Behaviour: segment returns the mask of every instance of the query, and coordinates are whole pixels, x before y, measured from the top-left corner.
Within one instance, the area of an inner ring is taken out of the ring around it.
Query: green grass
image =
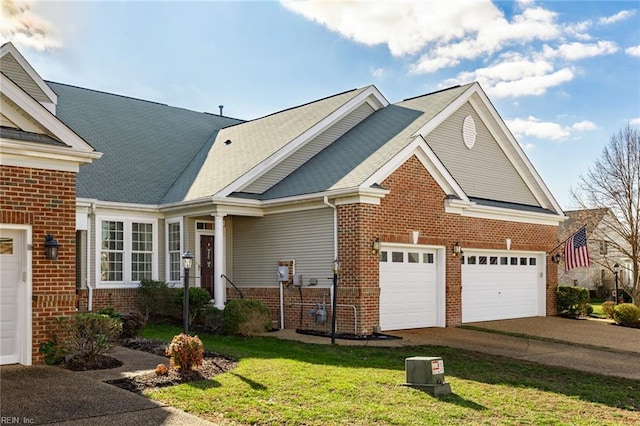
[[[601,299],[591,299],[590,303],[593,308],[593,312],[592,312],[591,316],[599,318],[607,318],[602,309],[602,303],[605,301]]]
[[[581,424],[640,424],[640,382],[585,373],[452,348],[429,346],[400,348],[357,347],[307,344],[268,337],[242,338],[200,335],[206,348],[239,359],[238,368],[207,381],[181,385],[147,393],[149,397],[219,424],[303,425],[321,425],[344,424],[352,425],[499,424],[511,425],[534,424],[572,425]],[[422,391],[401,385],[405,380],[404,359],[411,356],[443,356],[446,376],[452,388],[453,394],[433,397]],[[167,326],[149,326],[143,336],[168,341],[181,329]]]

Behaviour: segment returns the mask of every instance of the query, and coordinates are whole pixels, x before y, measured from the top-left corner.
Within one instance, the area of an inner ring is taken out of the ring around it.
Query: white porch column
[[[224,262],[224,252],[226,248],[226,242],[224,228],[224,215],[214,215],[214,230],[215,234],[214,251],[214,306],[219,309],[224,309],[225,293],[226,284],[222,275],[226,273]]]

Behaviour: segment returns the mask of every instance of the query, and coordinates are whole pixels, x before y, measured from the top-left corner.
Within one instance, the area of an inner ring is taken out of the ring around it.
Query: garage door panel
[[[541,297],[544,297],[539,288],[538,269],[542,263],[537,254],[491,253],[477,252],[466,250],[465,255],[466,262],[472,255],[478,263],[481,257],[492,258],[508,258],[508,264],[472,264],[462,263],[462,322],[468,322],[485,321],[533,316],[537,315]],[[535,258],[535,265],[530,264],[532,258]],[[516,264],[511,263],[512,258],[516,258]]]
[[[434,262],[435,250],[408,248],[395,248],[381,248],[380,277],[380,325],[382,330],[391,330],[422,327],[428,327],[436,325],[437,312],[436,267],[434,263],[427,263],[425,253],[431,253],[430,260]],[[409,253],[418,253],[410,257],[413,262],[409,262]],[[402,262],[392,260],[402,258]],[[385,255],[387,261],[383,260]]]

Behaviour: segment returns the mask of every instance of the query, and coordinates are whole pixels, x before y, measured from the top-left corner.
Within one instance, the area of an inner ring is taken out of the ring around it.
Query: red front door
[[[208,291],[213,299],[214,262],[213,264],[214,236],[204,235],[200,235],[200,264],[201,268],[200,273],[200,286]]]

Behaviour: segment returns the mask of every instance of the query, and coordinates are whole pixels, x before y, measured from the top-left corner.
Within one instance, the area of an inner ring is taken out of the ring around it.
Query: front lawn
[[[593,312],[589,316],[606,319],[607,318],[603,311],[602,307],[602,303],[605,301],[601,299],[591,299],[590,304],[593,308]]]
[[[281,340],[271,337],[241,338],[199,335],[207,349],[235,357],[239,362],[238,368],[208,381],[185,384],[147,393],[149,397],[219,424],[320,425],[343,424],[355,425],[495,424],[640,424],[640,382],[590,374],[562,368],[551,367],[452,348],[428,346],[404,348],[388,348],[317,345]],[[453,394],[433,398],[426,392],[400,385],[405,381],[404,359],[411,356],[443,356],[446,378],[451,385]],[[169,342],[181,329],[167,326],[149,326],[143,336]]]

